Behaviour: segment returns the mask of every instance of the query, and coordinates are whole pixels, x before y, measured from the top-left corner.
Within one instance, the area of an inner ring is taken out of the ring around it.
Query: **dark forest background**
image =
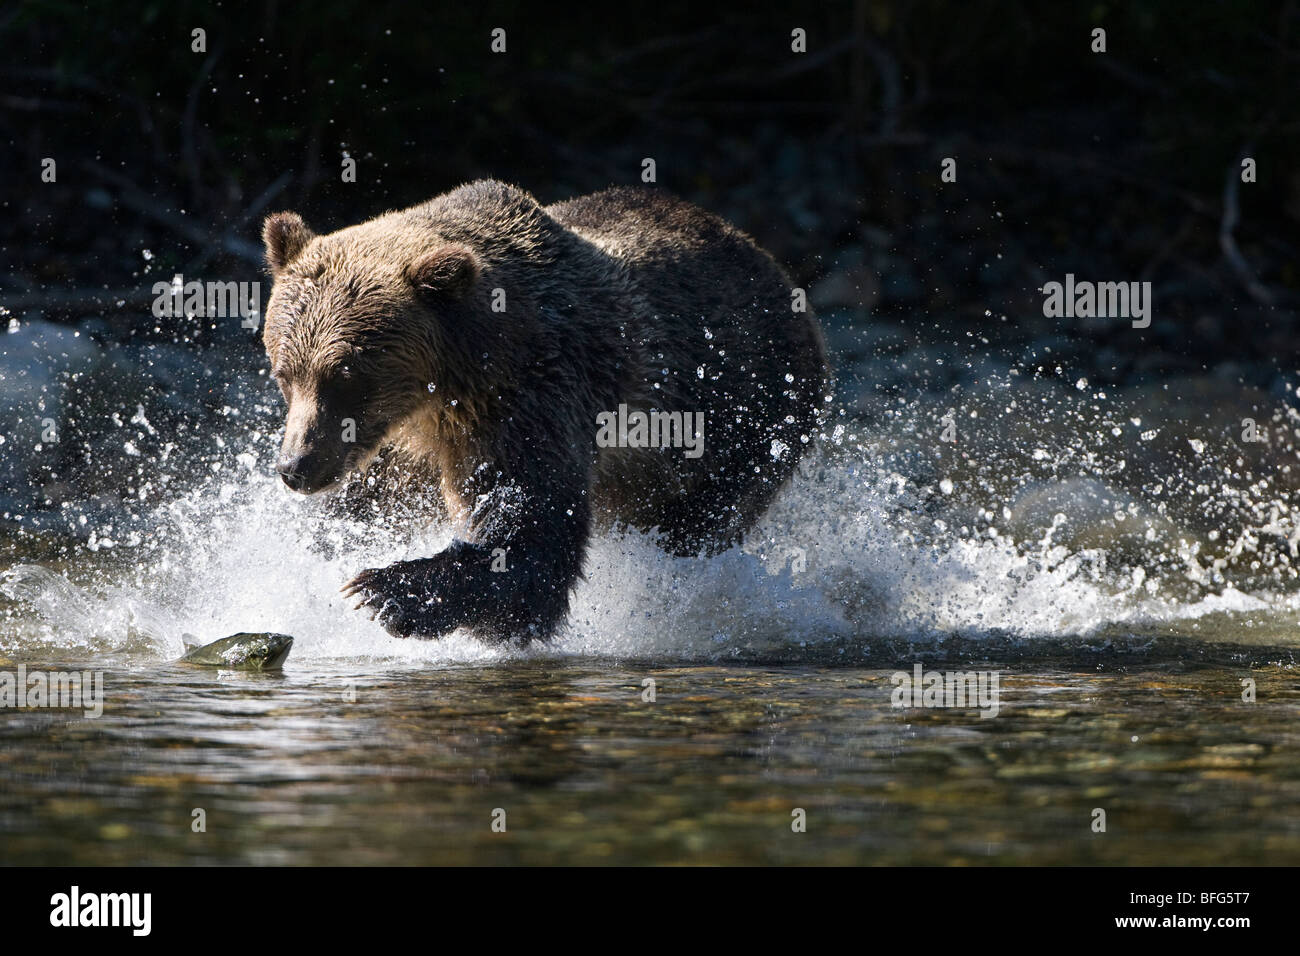
[[[847,403],[866,414],[876,396],[944,388],[982,370],[1058,363],[1099,383],[1129,384],[1192,374],[1284,394],[1297,362],[1300,225],[1300,14],[1295,3],[836,2],[812,4],[411,4],[65,3],[11,3],[0,15],[0,135],[6,160],[0,186],[0,303],[22,327],[73,327],[101,350],[100,378],[66,392],[67,419],[88,429],[93,407],[148,394],[183,427],[194,427],[196,395],[211,415],[231,403],[230,382],[265,388],[258,336],[233,322],[157,320],[147,311],[153,283],[181,272],[188,279],[259,279],[259,224],[266,212],[292,207],[325,232],[487,175],[517,183],[547,202],[640,178],[642,158],[656,159],[659,185],[733,220],[772,251],[810,295],[824,323]],[[1151,328],[1137,331],[1124,319],[1045,319],[1041,286],[1068,273],[1100,281],[1152,281],[1156,300]],[[7,350],[0,379],[12,383],[52,350]],[[85,442],[68,447],[44,483],[74,471]],[[1241,156],[1256,158],[1258,182],[1240,183]],[[340,181],[343,156],[357,159],[357,183]],[[507,53],[490,52],[492,28],[506,28]],[[57,160],[57,183],[40,182],[42,158]],[[939,181],[944,157],[957,159],[957,183]],[[807,53],[791,52],[793,28],[807,30]],[[1091,52],[1093,28],[1107,30],[1107,53]],[[193,28],[206,30],[206,53],[191,51]]]
[[[774,251],[801,282],[823,278],[823,306],[851,305],[947,336],[965,324],[987,327],[986,308],[998,316],[1000,344],[1040,332],[1042,281],[1062,274],[1155,281],[1161,318],[1149,336],[1197,361],[1276,358],[1293,346],[1299,207],[1300,16],[1294,3],[1152,4],[969,2],[749,3],[730,10],[695,4],[359,4],[212,4],[181,1],[138,4],[19,3],[3,13],[0,128],[7,153],[0,281],[11,304],[69,318],[101,313],[86,298],[101,289],[143,296],[141,248],[155,251],[154,273],[187,268],[232,275],[250,271],[262,213],[290,206],[326,230],[421,200],[471,178],[493,176],[521,184],[547,201],[638,178],[642,157],[656,158],[660,184],[738,221]],[[1247,274],[1223,251],[1225,184],[1244,149],[1259,160],[1259,183],[1236,189],[1240,214],[1231,236]],[[1116,334],[1127,343],[1115,366],[1142,361],[1130,328],[1062,329],[1104,345]],[[958,183],[939,184],[940,160],[958,159]],[[358,159],[358,183],[339,181],[343,154]],[[40,183],[40,159],[59,161],[58,184]],[[489,31],[507,29],[507,54],[489,52]],[[1107,29],[1108,53],[1090,52],[1092,27]],[[791,53],[790,30],[807,29],[808,53]],[[193,27],[206,29],[208,53],[190,52]]]

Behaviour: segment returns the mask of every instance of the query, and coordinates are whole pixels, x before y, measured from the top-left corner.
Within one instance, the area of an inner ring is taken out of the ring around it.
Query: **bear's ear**
[[[464,298],[478,280],[482,268],[479,258],[470,247],[456,242],[438,247],[415,260],[407,269],[407,278],[420,294],[457,300]]]
[[[267,262],[273,274],[278,274],[296,259],[315,235],[298,214],[290,212],[280,212],[268,216],[263,227],[263,238]]]

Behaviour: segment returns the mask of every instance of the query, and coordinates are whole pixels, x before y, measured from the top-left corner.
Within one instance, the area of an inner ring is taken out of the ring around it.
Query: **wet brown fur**
[[[348,587],[395,633],[436,636],[461,625],[498,639],[545,636],[563,619],[593,524],[619,523],[660,533],[665,547],[678,554],[712,553],[736,541],[768,505],[809,445],[827,384],[824,345],[814,316],[791,311],[791,283],[770,256],[736,228],[694,206],[654,190],[617,188],[542,208],[527,192],[495,181],[476,181],[418,206],[318,237],[293,213],[271,216],[263,232],[275,282],[263,336],[273,371],[291,403],[285,453],[299,463],[308,491],[327,486],[386,446],[437,476],[449,514],[463,523],[462,539],[439,556],[361,573]],[[623,403],[631,409],[705,413],[703,456],[689,460],[680,448],[596,448],[597,416]],[[346,417],[356,422],[356,442],[347,446],[337,438]],[[506,312],[492,312],[493,289],[505,290]],[[496,548],[506,549],[506,571],[490,570]]]

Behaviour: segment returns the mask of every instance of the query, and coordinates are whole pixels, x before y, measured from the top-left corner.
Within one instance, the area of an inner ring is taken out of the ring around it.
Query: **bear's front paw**
[[[391,635],[398,637],[416,636],[430,638],[441,637],[461,624],[455,617],[454,609],[441,593],[436,573],[436,564],[431,558],[397,563],[387,567],[362,571],[340,589],[345,596],[360,598],[354,609],[368,608],[372,610],[372,619],[377,619]]]

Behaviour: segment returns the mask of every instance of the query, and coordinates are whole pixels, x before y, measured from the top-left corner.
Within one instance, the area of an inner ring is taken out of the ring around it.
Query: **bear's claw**
[[[370,588],[379,569],[368,569],[359,573],[340,588],[340,592],[346,597],[352,597]],[[358,610],[361,604],[355,606]]]
[[[493,568],[494,550],[489,545],[456,541],[434,557],[398,562],[389,566],[361,571],[340,589],[346,597],[357,601],[355,609],[368,611],[390,634],[400,637],[440,638],[463,626],[491,639],[527,641],[550,632],[563,610],[566,593],[547,588],[524,561],[519,563],[512,574]]]
[[[437,582],[433,578],[433,562],[426,558],[424,561],[400,562],[385,568],[369,569],[360,572],[340,589],[346,598],[359,598],[353,610],[370,610],[370,620],[378,620],[391,635],[398,637],[439,637],[453,630],[460,622],[452,619],[451,609],[438,594]]]

